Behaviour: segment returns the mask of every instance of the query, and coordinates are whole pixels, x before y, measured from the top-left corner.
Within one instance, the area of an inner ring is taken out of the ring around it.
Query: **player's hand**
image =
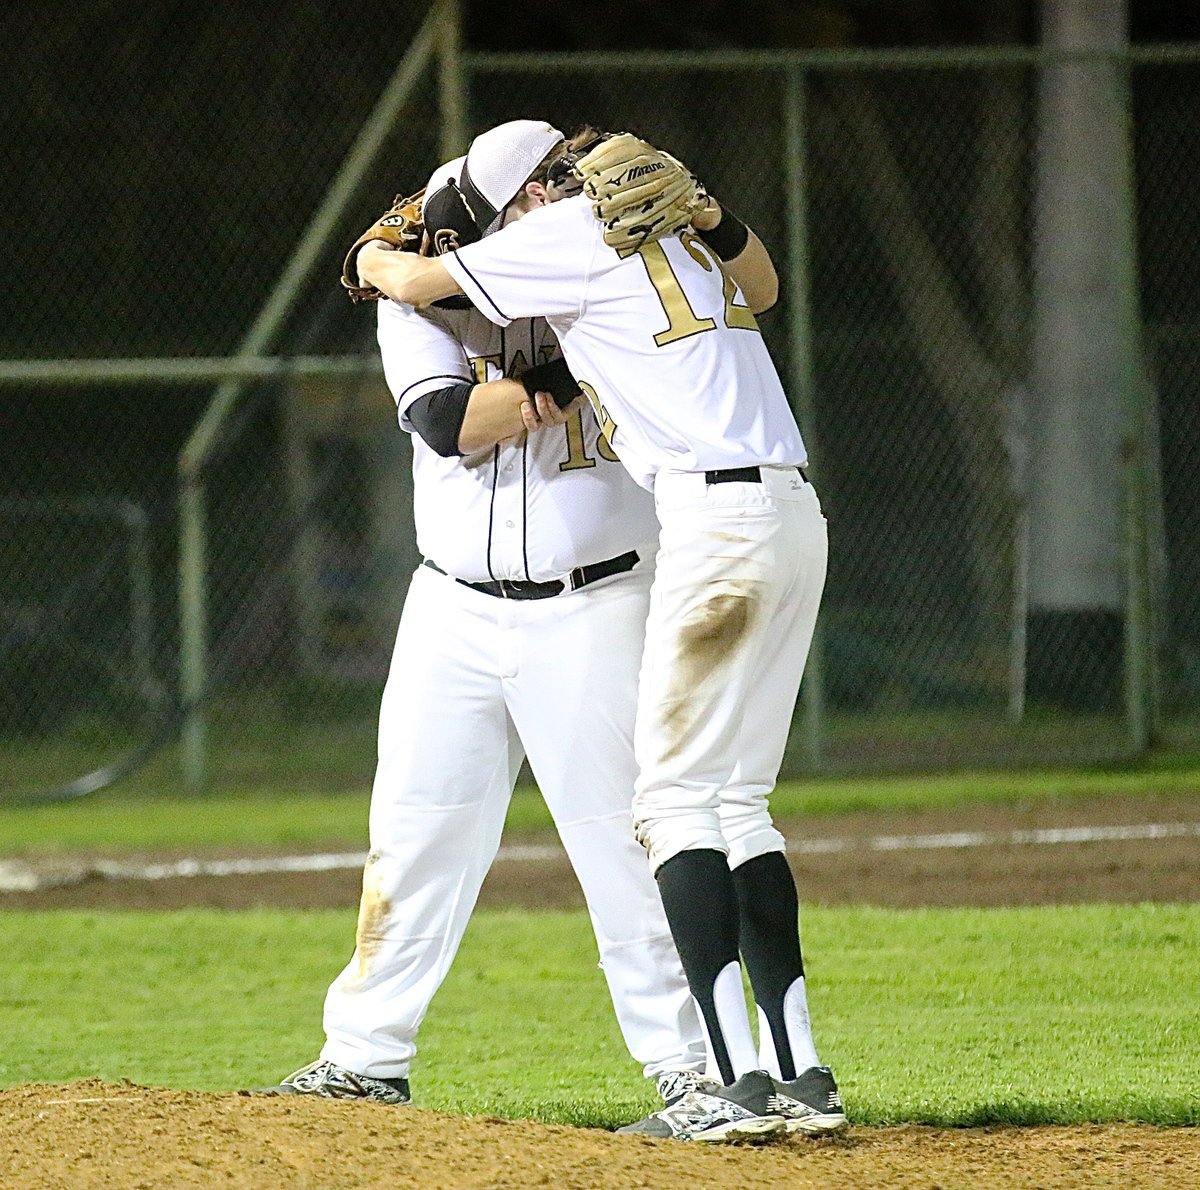
[[[380,240],[372,240],[361,246],[357,252],[356,269],[360,283],[372,283],[369,275],[372,270],[372,265],[380,258],[380,254],[395,251],[396,249]]]
[[[692,227],[699,231],[711,231],[721,222],[722,210],[719,204],[710,196],[707,205],[693,217],[691,221]]]
[[[552,399],[545,392],[538,392],[529,399],[522,402],[520,406],[520,411],[523,423],[527,431],[531,433],[546,427],[549,423],[550,414],[545,408],[547,403],[553,405]]]
[[[560,426],[570,420],[575,412],[585,403],[586,399],[581,392],[568,406],[560,408],[552,395],[548,392],[539,391],[536,395],[537,410],[541,421],[544,425]]]
[[[582,393],[566,407],[560,409],[549,392],[538,391],[532,399],[522,402],[520,407],[521,417],[526,429],[531,432],[551,426],[559,426],[565,424],[581,406],[586,399]]]
[[[389,253],[402,250],[381,240],[372,240],[363,245],[359,250],[358,256],[359,274],[362,275],[362,266],[370,261],[378,253]]]

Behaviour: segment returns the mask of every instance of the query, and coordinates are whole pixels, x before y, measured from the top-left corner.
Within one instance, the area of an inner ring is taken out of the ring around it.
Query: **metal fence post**
[[[444,0],[439,42],[440,161],[445,162],[465,152],[468,144],[467,127],[467,108],[468,102],[467,79],[463,63],[461,29],[461,6],[458,0]]]
[[[1154,627],[1162,611],[1153,605],[1157,591],[1151,575],[1151,498],[1148,402],[1153,392],[1143,364],[1143,344],[1138,287],[1137,238],[1133,165],[1132,108],[1128,58],[1111,58],[1109,68],[1119,73],[1124,115],[1121,124],[1121,163],[1118,198],[1121,221],[1120,261],[1121,265],[1120,324],[1116,329],[1121,338],[1121,381],[1124,397],[1123,476],[1126,552],[1126,602],[1124,632],[1124,697],[1129,750],[1133,756],[1143,755],[1152,744],[1155,726],[1156,646]]]
[[[805,103],[805,74],[799,66],[789,66],[785,71],[785,171],[788,275],[787,284],[789,319],[789,388],[810,457],[810,474],[818,478],[821,468],[816,447],[815,402],[808,253],[807,202],[804,153]],[[825,708],[823,651],[823,636],[819,618],[806,663],[801,692],[801,750],[806,768],[816,772],[822,767]]]
[[[207,681],[207,646],[206,537],[204,522],[204,494],[203,481],[198,467],[181,471],[180,512],[180,539],[178,569],[180,608],[180,697],[185,711],[180,735],[182,779],[187,790],[199,791],[204,785],[207,723],[202,704],[202,697]],[[217,394],[230,386],[228,381]]]

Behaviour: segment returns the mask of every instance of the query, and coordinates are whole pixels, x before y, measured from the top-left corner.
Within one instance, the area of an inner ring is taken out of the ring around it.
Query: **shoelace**
[[[328,1072],[327,1064],[319,1062],[306,1067],[289,1077],[287,1082],[299,1089],[306,1090],[318,1087],[327,1081]]]
[[[299,1072],[288,1081],[300,1091],[320,1093],[324,1091],[332,1098],[360,1098],[371,1099],[388,1098],[397,1093],[386,1081],[356,1074],[327,1062],[319,1062]]]
[[[707,1080],[697,1073],[684,1071],[678,1072],[668,1072],[660,1076],[656,1083],[657,1089],[665,1104],[671,1104],[685,1095],[706,1085]]]

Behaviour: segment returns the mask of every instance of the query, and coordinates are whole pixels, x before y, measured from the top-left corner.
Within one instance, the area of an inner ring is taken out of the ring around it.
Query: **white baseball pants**
[[[603,969],[626,1045],[649,1077],[667,1070],[703,1068],[704,1038],[655,885],[628,821],[635,771],[632,749],[637,680],[651,575],[641,568],[547,600],[515,601],[476,592],[426,567],[418,567],[407,595],[381,708],[378,764],[370,812],[370,845],[353,959],[329,989],[325,1004],[323,1058],[356,1072],[384,1078],[407,1076],[422,1020],[456,953],[481,885],[497,851],[507,807],[525,750],[587,901]]]
[[[633,807],[636,835],[648,851],[652,870],[683,850],[708,848],[726,853],[731,869],[761,854],[786,849],[783,838],[771,823],[767,799],[777,779],[826,576],[827,533],[817,494],[794,468],[762,468],[763,482],[707,484],[704,473],[660,472],[654,488],[661,531],[641,675],[634,747],[639,768]]]

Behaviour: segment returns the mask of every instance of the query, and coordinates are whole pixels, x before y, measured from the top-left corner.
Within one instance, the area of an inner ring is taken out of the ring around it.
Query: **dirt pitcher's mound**
[[[0,1186],[72,1190],[82,1187],[319,1187],[522,1188],[551,1185],[557,1190],[705,1187],[1065,1187],[1069,1186],[1188,1187],[1200,1186],[1200,1134],[1194,1129],[1162,1129],[1132,1125],[1024,1129],[938,1130],[918,1127],[858,1128],[839,1138],[814,1141],[793,1138],[759,1146],[713,1147],[619,1136],[596,1130],[450,1115],[364,1103],[171,1091],[90,1081],[61,1086],[27,1086],[0,1092]]]

